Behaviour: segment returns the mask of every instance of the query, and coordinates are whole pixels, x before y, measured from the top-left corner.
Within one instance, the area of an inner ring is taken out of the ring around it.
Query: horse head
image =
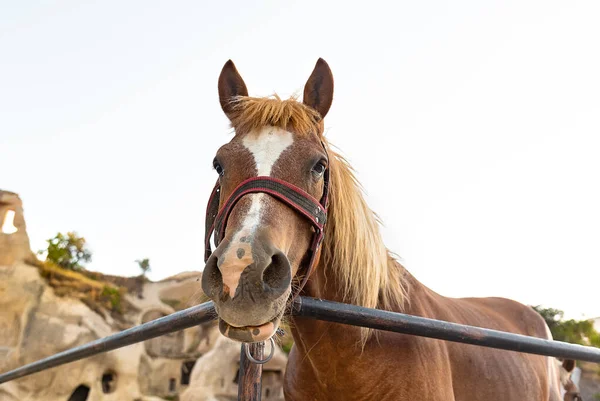
[[[212,162],[219,179],[214,193],[218,200],[214,204],[215,214],[208,213],[208,220],[214,219],[215,238],[218,245],[212,254],[208,243],[207,259],[202,280],[202,289],[214,301],[222,334],[235,340],[253,342],[266,340],[276,332],[290,296],[301,284],[300,275],[307,276],[318,259],[318,247],[322,237],[326,214],[328,155],[323,139],[323,120],[331,105],[333,94],[333,77],[326,62],[320,58],[305,86],[303,101],[249,97],[246,85],[233,63],[229,61],[224,65],[218,81],[219,98],[224,112],[230,121],[235,133],[231,141],[220,148]]]

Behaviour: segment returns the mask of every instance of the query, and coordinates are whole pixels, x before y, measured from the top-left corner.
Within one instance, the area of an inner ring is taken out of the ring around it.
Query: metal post
[[[260,401],[262,388],[261,386],[262,364],[254,363],[247,358],[245,351],[245,347],[247,346],[252,357],[258,360],[262,360],[264,356],[264,342],[258,342],[260,343],[241,344],[240,365],[238,381],[238,401]]]

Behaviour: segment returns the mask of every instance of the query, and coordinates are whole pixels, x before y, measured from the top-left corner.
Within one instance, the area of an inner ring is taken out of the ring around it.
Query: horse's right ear
[[[563,368],[568,372],[571,373],[575,367],[575,360],[571,359],[565,359],[562,364]]]
[[[223,67],[218,82],[219,99],[223,110],[228,117],[229,117],[232,111],[232,101],[238,96],[248,96],[248,90],[242,78],[238,72],[234,64],[231,60],[228,60]]]

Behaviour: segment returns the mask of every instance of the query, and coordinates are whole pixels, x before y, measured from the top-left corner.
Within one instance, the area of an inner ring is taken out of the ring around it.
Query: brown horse
[[[245,84],[232,62],[228,61],[223,68],[218,83],[220,102],[235,131],[234,137],[217,152],[213,163],[220,179],[221,205],[242,182],[257,176],[273,177],[303,190],[315,199],[320,199],[324,191],[324,172],[330,173],[330,199],[324,241],[316,258],[318,262],[301,293],[309,296],[544,338],[551,337],[543,319],[532,309],[514,301],[500,298],[449,298],[441,296],[420,283],[395,260],[382,242],[377,218],[367,205],[349,164],[332,150],[323,136],[323,119],[329,110],[333,96],[333,76],[326,62],[320,58],[305,86],[303,101],[249,97]],[[285,380],[285,395],[288,400],[369,400],[560,401],[557,365],[552,358],[480,347],[293,317],[291,323],[295,345],[290,354]],[[265,193],[251,193],[240,198],[231,211],[221,242],[207,262],[202,280],[203,290],[214,300],[223,335],[242,341],[262,341],[274,335],[290,298],[306,271],[314,228],[306,218],[275,197]]]
[[[575,369],[576,362],[571,359],[566,359],[561,362],[557,360],[559,367],[560,392],[563,394],[563,401],[582,401],[578,386],[573,380],[572,375],[574,373]]]

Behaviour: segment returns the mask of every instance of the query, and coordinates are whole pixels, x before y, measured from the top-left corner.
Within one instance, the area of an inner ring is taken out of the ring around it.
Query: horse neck
[[[361,339],[361,335],[360,328],[351,326],[333,325],[328,322],[299,317],[293,317],[290,325],[296,348],[300,355],[304,355],[309,353],[313,354],[316,347],[327,347],[330,341],[323,341],[324,337],[331,337],[338,345],[341,343],[349,343],[358,344]],[[342,302],[347,301],[343,295],[343,287],[339,282],[336,275],[331,273],[334,266],[325,266],[320,262],[307,282],[301,295],[338,302]]]
[[[360,327],[336,324],[311,319],[299,318],[293,318],[292,333],[296,341],[300,345],[300,351],[328,346],[329,342],[323,341],[323,337],[332,337],[332,342],[338,345],[343,341],[352,350],[356,346],[360,347],[363,334]],[[439,303],[441,296],[420,282],[398,262],[390,258],[387,262],[392,264],[396,270],[404,290],[405,299],[394,305],[377,305],[376,308],[414,315],[439,318],[437,311],[440,312]],[[344,286],[340,282],[336,273],[339,266],[333,265],[327,266],[321,261],[308,281],[302,295],[316,298],[345,303],[351,303],[344,295]],[[370,335],[368,341],[378,341],[375,335]]]
[[[400,311],[405,300],[405,291],[402,281],[405,269],[390,257],[381,237],[377,218],[365,201],[362,192],[349,164],[340,156],[330,151],[331,180],[330,201],[325,237],[318,263],[302,294],[319,298],[358,305],[366,307]],[[364,343],[368,333],[365,329],[358,329],[349,331]],[[312,326],[299,331],[313,332],[315,322],[311,321]],[[298,322],[303,319],[293,319]]]
[[[318,264],[314,272],[308,280],[305,288],[301,294],[311,297],[338,302],[347,302],[344,292],[343,284],[339,282],[337,275],[332,273],[334,272],[335,266],[326,266],[321,260]]]
[[[312,349],[315,345],[326,346],[327,342],[321,341],[324,334],[335,338],[335,343],[345,342],[350,346],[360,345],[364,334],[359,327],[340,325],[334,325],[330,323],[311,319],[293,318],[292,330],[296,343],[304,345],[304,349]],[[352,303],[345,294],[344,284],[340,282],[337,273],[338,266],[333,265],[327,266],[321,261],[311,276],[301,295],[343,303]],[[419,294],[424,290],[429,290],[419,282],[398,263],[391,259],[387,262],[395,264],[399,274],[406,281],[404,285],[411,290],[410,293]],[[400,312],[411,313],[412,302],[406,297],[402,303],[390,308],[384,308],[378,304],[377,308]],[[369,341],[373,340],[371,335]]]

